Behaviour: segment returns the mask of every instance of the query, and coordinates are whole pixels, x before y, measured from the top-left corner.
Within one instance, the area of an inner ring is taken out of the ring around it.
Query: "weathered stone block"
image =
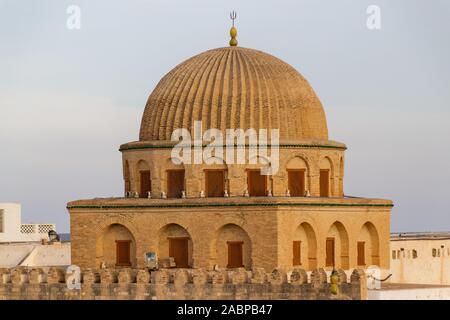
[[[354,269],[354,270],[352,273],[350,278],[352,283],[358,283],[366,280],[366,276],[364,270],[362,269]]]
[[[236,270],[230,272],[230,275],[231,283],[236,284],[243,284],[247,282],[248,281],[248,277],[247,273],[244,268],[240,268]]]
[[[268,276],[269,282],[272,284],[279,285],[283,284],[287,282],[287,273],[282,269],[274,269]]]
[[[210,272],[211,283],[215,285],[221,285],[226,283],[228,278],[227,275],[228,274],[224,271],[214,271]]]
[[[132,270],[128,269],[121,269],[118,274],[118,283],[123,284],[127,284],[132,283]]]
[[[196,286],[201,286],[207,283],[208,279],[208,275],[206,271],[203,269],[195,269],[192,274],[193,284]]]
[[[327,275],[324,269],[322,268],[318,268],[320,269],[314,269],[311,274],[311,281],[312,287],[317,289],[323,287],[327,282]]]
[[[96,282],[96,276],[92,270],[91,269],[87,269],[83,272],[82,273],[82,282],[87,285],[90,285]]]
[[[187,271],[183,269],[179,269],[174,273],[173,280],[174,284],[176,288],[182,287],[188,283],[189,283],[189,275]]]
[[[293,269],[290,275],[290,283],[298,285],[307,283],[307,274],[305,270],[304,269],[296,268],[297,269]]]
[[[24,270],[20,268],[15,268],[11,273],[11,282],[15,285],[20,285],[26,282],[27,282],[28,278],[27,275]]]
[[[141,269],[137,271],[136,278],[136,282],[139,284],[148,284],[150,281],[150,273],[145,269]]]
[[[266,282],[267,280],[267,275],[264,269],[262,268],[257,268],[253,270],[252,275],[250,282],[253,283],[258,284],[262,284]]]
[[[339,284],[346,283],[347,283],[347,276],[344,270],[342,269],[337,269],[338,281]]]
[[[153,277],[153,281],[152,282],[156,284],[165,284],[169,283],[170,279],[170,274],[165,270],[159,270],[152,273]]]
[[[29,273],[29,280],[30,284],[40,284],[42,281],[43,283],[43,270],[41,269],[32,269]]]
[[[100,282],[103,284],[110,284],[115,283],[115,276],[114,271],[113,271],[109,269],[102,269],[100,273]]]
[[[59,268],[54,267],[50,268],[47,274],[47,283],[52,284],[61,283],[65,283],[65,272],[64,270],[60,268]]]

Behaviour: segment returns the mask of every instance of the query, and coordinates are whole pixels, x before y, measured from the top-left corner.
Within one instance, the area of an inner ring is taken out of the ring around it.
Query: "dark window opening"
[[[131,240],[116,240],[116,265],[119,266],[131,266],[130,250],[131,248]]]
[[[227,241],[228,249],[228,262],[227,267],[230,268],[239,268],[244,266],[243,263],[243,242],[239,241],[229,241],[228,243]]]
[[[333,238],[327,238],[326,241],[326,266],[329,267],[334,267],[335,265],[335,239]]]
[[[223,170],[209,170],[205,171],[205,182],[206,196],[209,197],[222,197],[224,196],[225,188],[225,171]]]
[[[189,267],[188,255],[188,242],[189,238],[183,237],[176,237],[172,238],[169,238],[169,256],[174,258],[175,264],[177,268],[185,268]]]
[[[329,184],[330,176],[330,170],[328,169],[324,170],[320,170],[320,197],[329,197],[329,192],[330,182]]]
[[[144,171],[140,171],[140,197],[142,198],[146,198],[148,197],[148,193],[151,192],[151,177],[149,169]]]
[[[290,192],[290,195],[296,197],[300,197],[305,195],[305,170],[288,170],[288,188]]]
[[[256,170],[249,170],[248,173],[247,179],[248,187],[248,191],[250,196],[267,196],[267,177],[266,175],[262,175],[260,170],[258,169]]]
[[[301,241],[293,241],[293,266],[297,266],[301,265]]]
[[[167,173],[167,197],[170,198],[181,198],[182,194],[182,191],[186,190],[185,189],[185,171],[183,170],[168,170]]]
[[[364,266],[365,264],[365,242],[358,242],[357,245],[357,264],[360,266]]]

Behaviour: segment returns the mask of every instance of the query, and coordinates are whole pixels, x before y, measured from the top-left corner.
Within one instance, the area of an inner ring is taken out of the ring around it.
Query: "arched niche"
[[[106,227],[99,235],[96,242],[96,263],[99,268],[103,264],[109,267],[136,267],[136,242],[134,237],[130,230],[122,224],[115,223]]]
[[[311,270],[317,268],[317,243],[316,234],[313,228],[309,223],[303,222],[296,229],[294,233],[293,244],[293,265],[299,265],[303,268],[307,270]]]
[[[309,170],[309,166],[307,162],[303,157],[296,156],[289,160],[286,165],[287,179],[287,188],[290,192],[290,196],[305,196],[305,191],[310,190],[310,181],[309,177],[310,173]]]
[[[179,224],[172,223],[166,225],[159,230],[158,235],[158,259],[167,259],[170,257],[174,258],[176,267],[183,268],[193,267],[193,244],[191,236],[187,230]]]
[[[328,157],[324,157],[320,160],[319,165],[319,184],[320,196],[323,197],[328,197],[333,196],[334,188],[334,171],[333,164],[330,158]]]
[[[349,269],[349,238],[346,229],[342,223],[336,220],[330,227],[328,231],[325,246],[325,263],[326,267],[333,267],[345,269]]]
[[[379,238],[377,230],[375,226],[370,222],[366,222],[361,228],[358,236],[357,251],[357,264],[360,266],[379,265],[380,260],[379,253]]]
[[[247,232],[241,227],[235,224],[225,224],[216,231],[214,240],[213,240],[211,248],[212,249],[211,256],[212,265],[217,265],[223,268],[234,268],[243,267],[250,270],[252,266],[252,242]]]

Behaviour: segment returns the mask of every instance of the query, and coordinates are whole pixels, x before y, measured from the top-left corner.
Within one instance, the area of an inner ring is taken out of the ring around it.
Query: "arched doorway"
[[[358,236],[357,247],[357,262],[358,266],[379,265],[379,240],[378,233],[374,225],[370,222],[366,222],[362,227],[360,231]]]
[[[252,258],[251,260],[252,248],[251,241],[249,236],[245,230],[236,224],[226,224],[217,230],[215,240],[212,246],[213,251],[212,256],[213,264],[217,264],[219,267],[226,268],[236,268],[243,267],[249,269],[252,267]]]
[[[317,267],[317,245],[315,232],[310,224],[304,222],[297,227],[295,231],[294,236],[292,247],[293,251],[293,266],[300,266],[307,270],[311,270]]]
[[[191,237],[189,233],[186,229],[179,225],[172,223],[174,224],[169,224],[161,228],[159,232],[158,253],[159,259],[165,259],[170,257],[174,258],[176,268],[187,268],[192,267],[193,245]]]
[[[349,243],[348,234],[344,226],[341,222],[335,221],[331,226],[328,231],[325,246],[326,255],[325,264],[326,267],[333,267],[345,269],[349,269]]]
[[[104,230],[97,240],[96,256],[97,264],[100,267],[103,263],[108,267],[132,267],[136,266],[136,242],[134,237],[128,228],[121,224],[111,224]]]

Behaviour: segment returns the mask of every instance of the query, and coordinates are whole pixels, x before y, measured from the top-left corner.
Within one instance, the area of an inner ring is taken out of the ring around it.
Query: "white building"
[[[0,203],[0,243],[34,242],[39,242],[43,239],[48,239],[48,231],[53,230],[57,231],[55,224],[21,224],[21,205],[14,203]]]
[[[392,283],[440,285],[450,285],[450,232],[423,232],[421,233],[400,233],[392,234],[390,243],[391,251],[391,255],[390,270],[392,274],[390,281]]]
[[[371,300],[450,300],[450,232],[422,232],[418,233],[395,233],[391,234],[390,247],[391,251],[390,270],[386,271],[381,278],[383,278],[388,274],[390,274],[389,280],[382,283],[380,289],[373,289],[368,291],[368,298]]]

